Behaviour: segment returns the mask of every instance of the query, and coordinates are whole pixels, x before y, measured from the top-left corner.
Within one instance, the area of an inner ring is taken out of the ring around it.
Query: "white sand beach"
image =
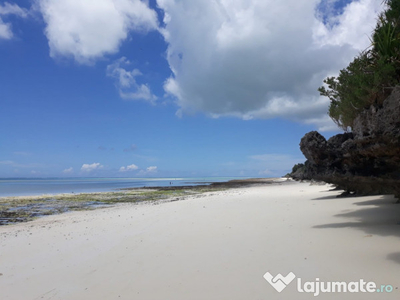
[[[123,204],[111,208],[69,213],[41,218],[31,222],[0,227],[0,298],[7,300],[60,299],[88,300],[95,299],[187,300],[314,299],[400,299],[400,207],[392,196],[377,196],[346,198],[335,198],[339,191],[329,191],[331,186],[292,182],[287,183],[236,189],[212,193],[196,198],[157,204]],[[361,280],[394,286],[392,293],[324,293],[316,297],[311,293],[298,293],[297,277],[304,281],[357,281]],[[297,278],[280,294],[262,277],[268,270],[272,275],[294,273]]]

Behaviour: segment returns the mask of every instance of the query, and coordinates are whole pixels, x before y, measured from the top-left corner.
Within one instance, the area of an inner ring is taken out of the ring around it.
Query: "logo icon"
[[[294,280],[296,276],[295,275],[293,272],[291,272],[286,276],[285,277],[280,274],[274,277],[270,274],[272,273],[266,272],[263,277],[280,293],[281,292]]]

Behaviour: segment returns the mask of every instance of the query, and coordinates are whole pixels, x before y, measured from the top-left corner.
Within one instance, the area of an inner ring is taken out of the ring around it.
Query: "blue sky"
[[[29,0],[13,1],[0,1],[0,177],[56,177],[101,176],[133,177],[232,176],[267,177],[285,175],[295,163],[305,161],[298,147],[301,136],[312,130],[320,130],[328,137],[338,132],[326,114],[329,103],[318,95],[317,89],[325,76],[334,75],[369,44],[368,36],[373,29],[377,13],[382,9],[380,0],[341,1],[327,0],[323,1],[297,0],[276,1],[258,0],[219,1],[203,0],[182,1],[174,0],[141,1],[137,0]]]

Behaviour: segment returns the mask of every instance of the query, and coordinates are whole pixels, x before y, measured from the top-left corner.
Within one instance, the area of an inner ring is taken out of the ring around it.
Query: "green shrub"
[[[339,127],[346,131],[352,128],[354,120],[363,110],[369,108],[372,104],[379,108],[395,86],[400,83],[400,0],[394,1],[384,1],[388,8],[378,17],[378,22],[372,36],[370,49],[363,52],[352,61],[345,69],[341,70],[338,77],[329,77],[324,80],[327,87],[323,86],[318,89],[321,95],[328,97],[331,101],[328,114]]]

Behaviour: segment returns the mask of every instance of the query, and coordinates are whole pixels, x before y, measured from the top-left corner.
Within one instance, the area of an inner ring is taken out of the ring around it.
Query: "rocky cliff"
[[[373,106],[361,112],[356,119],[351,133],[338,134],[327,140],[316,131],[309,132],[301,139],[300,148],[307,160],[303,169],[291,175],[298,179],[315,179],[334,184],[348,192],[360,194],[395,194],[398,199],[400,195],[400,87],[396,87],[391,94],[383,103],[381,107]]]

